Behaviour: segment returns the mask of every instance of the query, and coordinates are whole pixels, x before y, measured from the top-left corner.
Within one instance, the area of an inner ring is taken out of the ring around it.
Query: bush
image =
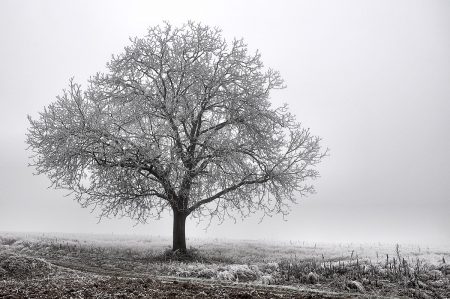
[[[258,279],[258,274],[255,270],[250,269],[248,265],[231,265],[230,267],[230,271],[236,278],[237,281],[242,282],[252,281]]]
[[[0,237],[0,244],[3,245],[7,245],[9,246],[14,244],[17,240],[17,239],[9,237]]]
[[[197,275],[198,278],[208,278],[208,279],[216,277],[216,271],[215,271],[212,269],[204,268],[206,269],[202,269]]]
[[[217,273],[217,278],[220,280],[232,281],[235,280],[235,276],[227,270],[224,270]]]
[[[28,257],[23,256],[14,254],[6,253],[0,253],[0,277],[5,278],[27,278],[47,276],[53,270],[53,266],[47,262],[40,259]]]

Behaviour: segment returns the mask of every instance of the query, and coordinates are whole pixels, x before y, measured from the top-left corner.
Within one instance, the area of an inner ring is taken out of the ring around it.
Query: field
[[[396,297],[431,298],[450,298],[450,247],[435,248],[398,244],[315,244],[294,241],[281,243],[261,241],[240,241],[221,239],[189,239],[188,243],[191,248],[187,257],[170,252],[170,239],[158,237],[103,235],[37,234],[5,233],[0,233],[0,298],[248,298],[373,298]]]

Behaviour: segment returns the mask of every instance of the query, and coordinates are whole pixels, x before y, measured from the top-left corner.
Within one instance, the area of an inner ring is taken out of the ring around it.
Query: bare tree
[[[298,196],[313,192],[313,187],[305,181],[318,177],[318,172],[314,167],[326,154],[319,146],[320,139],[302,127],[288,111],[286,106],[272,109],[269,99],[269,91],[283,87],[283,82],[278,72],[263,67],[259,53],[249,54],[245,43],[241,40],[234,40],[228,45],[219,30],[191,22],[175,29],[169,24],[150,28],[146,37],[133,39],[122,55],[114,56],[107,66],[109,72],[97,74],[91,78],[85,91],[71,80],[68,88],[35,119],[28,117],[31,125],[26,139],[33,153],[32,164],[38,174],[47,174],[55,188],[70,189],[82,206],[95,206],[101,210],[101,216],[128,216],[144,223],[149,217],[158,219],[167,208],[173,212],[173,250],[186,251],[185,222],[188,215],[198,218],[217,217],[221,220],[238,212],[243,217],[256,210],[262,210],[264,214],[287,213]]]

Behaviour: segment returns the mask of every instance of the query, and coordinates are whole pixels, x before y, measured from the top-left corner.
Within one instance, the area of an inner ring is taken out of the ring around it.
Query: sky
[[[226,39],[243,38],[251,51],[259,50],[266,66],[279,70],[287,85],[286,89],[272,92],[271,99],[274,105],[286,103],[302,124],[323,139],[322,144],[330,149],[330,154],[319,166],[321,177],[313,183],[318,193],[300,199],[285,219],[280,216],[267,217],[260,223],[260,213],[236,223],[230,219],[222,224],[196,223],[195,219],[188,219],[186,234],[190,237],[279,240],[299,240],[315,242],[378,242],[430,244],[450,244],[450,2],[434,0],[328,1],[113,1],[33,1],[1,0],[0,8],[0,231],[27,231],[154,235],[171,236],[172,220],[169,214],[160,220],[139,225],[128,219],[104,219],[98,223],[97,212],[82,208],[62,191],[48,188],[50,181],[44,176],[33,176],[33,168],[27,166],[31,152],[26,150],[27,114],[36,117],[68,84],[70,77],[86,87],[86,80],[98,71],[103,71],[112,54],[121,52],[129,43],[129,37],[145,36],[147,28],[168,21],[174,25],[180,25],[190,20],[221,28]]]

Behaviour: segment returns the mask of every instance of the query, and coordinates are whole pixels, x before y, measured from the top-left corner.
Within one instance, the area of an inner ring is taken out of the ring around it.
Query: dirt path
[[[66,270],[73,271],[83,275],[90,274],[95,281],[94,286],[98,285],[102,287],[95,287],[106,293],[103,295],[111,296],[115,298],[123,295],[127,298],[137,297],[138,298],[184,298],[188,297],[199,298],[368,298],[360,294],[347,294],[325,291],[320,291],[311,289],[276,285],[263,285],[210,280],[195,278],[189,278],[166,276],[150,276],[147,274],[121,270],[109,270],[98,267],[89,266],[84,264],[67,262],[68,261],[48,260],[54,265]],[[91,298],[88,294],[84,294],[83,298]],[[52,284],[47,284],[48,287],[52,288]],[[111,292],[115,290],[120,292],[118,293]]]
[[[55,279],[37,279],[25,281],[21,280],[9,280],[0,282],[0,298],[356,298],[352,295],[343,295],[275,287],[268,287],[240,284],[227,284],[212,282],[179,280],[171,279],[149,278],[145,279],[124,277],[99,277],[79,277]]]
[[[168,270],[160,271],[167,265],[177,267],[167,262],[161,262],[155,261],[147,263],[132,260],[116,258],[104,259],[102,255],[96,256],[51,255],[17,254],[8,248],[3,253],[4,266],[7,271],[2,275],[0,271],[0,298],[384,298],[362,293],[336,292],[324,285],[317,284],[314,289],[304,285],[289,286],[285,285],[264,285],[252,280],[246,283],[224,280],[173,276]]]
[[[192,278],[185,278],[165,276],[150,276],[146,274],[123,270],[109,270],[74,262],[55,260],[46,260],[53,265],[55,271],[46,277],[32,278],[12,278],[0,281],[0,298],[140,298],[266,298],[365,298],[365,296],[354,294],[343,294],[283,286],[272,286],[221,281]]]

